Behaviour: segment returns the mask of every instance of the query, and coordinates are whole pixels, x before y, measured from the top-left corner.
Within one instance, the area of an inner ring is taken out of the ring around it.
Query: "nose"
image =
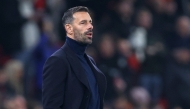
[[[93,29],[93,27],[92,23],[89,23],[88,28],[89,29]]]

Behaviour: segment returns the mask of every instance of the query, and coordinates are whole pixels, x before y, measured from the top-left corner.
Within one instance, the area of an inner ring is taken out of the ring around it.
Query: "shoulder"
[[[59,49],[50,56],[51,57],[66,58],[64,57],[66,57],[66,53],[64,49],[61,48]]]
[[[66,56],[67,58],[65,51],[63,49],[59,49],[51,55],[46,61],[44,67],[51,65],[54,65],[52,66],[57,65],[64,65],[62,64],[67,65],[68,64],[67,60]]]
[[[67,57],[67,53],[66,53],[68,50],[64,48],[62,48],[66,45],[63,46],[52,54],[47,60],[51,59],[52,58],[60,60],[64,60],[65,61]]]
[[[43,67],[43,77],[44,81],[46,80],[50,81],[49,80],[57,78],[57,79],[61,77],[61,80],[65,79],[67,74],[69,70],[69,63],[66,57],[65,53],[60,53],[59,49],[57,52],[56,52],[47,59]]]

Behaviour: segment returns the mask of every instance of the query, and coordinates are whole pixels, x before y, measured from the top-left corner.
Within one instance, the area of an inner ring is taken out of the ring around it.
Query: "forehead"
[[[75,21],[89,20],[92,20],[88,12],[77,12],[73,14],[73,17]]]

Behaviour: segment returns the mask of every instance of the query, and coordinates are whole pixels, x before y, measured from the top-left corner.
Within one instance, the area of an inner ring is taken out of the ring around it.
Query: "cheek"
[[[72,29],[74,30],[72,31],[74,31],[78,33],[84,33],[84,29],[83,31],[82,27],[76,27]]]
[[[77,30],[75,31],[79,34],[83,34],[84,32],[80,30]]]
[[[79,30],[79,33],[83,35],[85,35],[85,32],[87,32],[83,30]]]

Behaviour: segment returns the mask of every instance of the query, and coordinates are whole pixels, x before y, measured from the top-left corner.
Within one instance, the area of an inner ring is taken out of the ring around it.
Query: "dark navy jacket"
[[[62,47],[51,56],[49,57],[44,66],[43,73],[42,99],[43,103],[43,109],[87,109],[87,107],[89,103],[89,99],[91,95],[91,94],[87,78],[84,70],[80,63],[80,62],[75,53],[71,50],[67,44],[66,42]],[[106,79],[103,73],[96,67],[95,63],[91,57],[87,55],[85,55],[89,64],[92,69],[97,81],[98,85],[100,100],[100,109],[103,109],[103,99],[105,94],[106,88]]]

